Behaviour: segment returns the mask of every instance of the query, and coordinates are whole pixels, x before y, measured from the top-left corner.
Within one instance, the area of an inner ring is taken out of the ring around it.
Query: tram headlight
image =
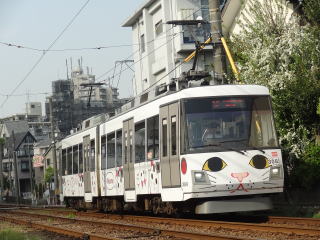
[[[204,184],[208,183],[208,178],[205,172],[204,172],[197,171],[193,172],[193,179],[195,184]]]
[[[280,166],[272,166],[270,169],[270,179],[279,178],[281,178],[281,170]]]

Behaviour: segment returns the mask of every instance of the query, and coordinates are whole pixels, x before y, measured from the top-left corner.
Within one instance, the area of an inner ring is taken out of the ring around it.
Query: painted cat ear
[[[250,160],[249,164],[253,167],[257,169],[265,169],[270,167],[271,165],[269,163],[269,159],[262,155],[256,155]]]
[[[206,171],[215,172],[221,171],[223,169],[228,165],[222,159],[217,157],[213,157],[213,158],[208,159],[203,166],[202,170]]]

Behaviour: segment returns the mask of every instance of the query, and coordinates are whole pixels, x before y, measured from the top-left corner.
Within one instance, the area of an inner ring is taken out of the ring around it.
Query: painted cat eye
[[[261,155],[256,155],[250,160],[249,164],[253,167],[257,169],[263,169],[267,168],[271,166],[269,163],[269,161],[265,156]]]
[[[217,157],[213,157],[213,158],[208,159],[203,166],[202,170],[214,172],[217,172],[225,168],[228,165],[222,159]]]

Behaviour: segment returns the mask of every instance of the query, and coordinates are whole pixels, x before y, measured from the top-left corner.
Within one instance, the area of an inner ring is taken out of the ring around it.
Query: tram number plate
[[[276,166],[280,164],[280,162],[279,158],[271,158],[273,159],[269,159],[269,165]]]

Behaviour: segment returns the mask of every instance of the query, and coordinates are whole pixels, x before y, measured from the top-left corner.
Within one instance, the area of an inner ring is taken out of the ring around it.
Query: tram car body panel
[[[82,148],[84,158],[88,159],[95,154],[95,169],[87,169],[91,166],[89,159],[83,162],[89,162],[86,171],[63,176],[64,181],[63,188],[64,197],[82,196],[87,201],[92,201],[92,198],[119,199],[125,204],[138,202],[142,199],[151,199],[155,196],[160,196],[162,202],[171,202],[175,203],[192,201],[195,205],[194,211],[201,214],[210,213],[270,209],[269,194],[283,192],[283,167],[281,153],[276,136],[269,91],[265,87],[253,85],[221,85],[190,88],[171,93],[127,111],[104,122],[94,128],[84,130],[62,140],[62,148],[67,156],[70,146],[82,144],[90,148]],[[87,189],[91,190],[90,196]]]
[[[99,197],[99,186],[96,168],[99,157],[99,149],[97,141],[99,135],[96,127],[94,127],[65,138],[61,142],[62,153],[61,154],[62,176],[62,192],[63,198],[84,198],[88,202],[92,202],[93,197]]]

